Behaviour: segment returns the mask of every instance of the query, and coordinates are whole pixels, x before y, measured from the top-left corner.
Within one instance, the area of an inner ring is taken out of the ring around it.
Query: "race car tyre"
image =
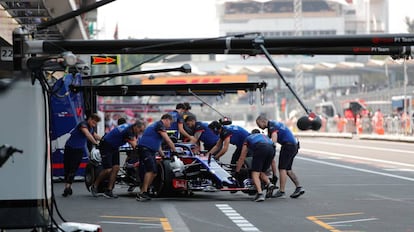
[[[156,197],[167,196],[172,194],[173,192],[172,182],[173,176],[174,175],[172,169],[170,165],[171,160],[162,160],[158,166],[158,173],[156,177],[153,182],[152,187],[153,189],[152,194]]]
[[[87,190],[90,191],[90,187],[93,183],[95,180],[95,166],[93,164],[89,163],[88,163],[85,168],[85,170],[84,179]]]
[[[100,165],[97,165],[93,163],[89,162],[86,166],[85,168],[84,179],[85,185],[88,191],[90,191],[90,188],[96,179],[99,174],[103,169],[104,168]],[[98,187],[98,192],[100,193],[104,192],[108,184],[108,180],[104,180]]]

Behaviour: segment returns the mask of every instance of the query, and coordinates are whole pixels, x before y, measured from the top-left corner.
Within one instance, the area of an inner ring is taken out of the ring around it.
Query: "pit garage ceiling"
[[[0,0],[0,7],[1,17],[0,26],[3,32],[0,36],[11,45],[11,33],[17,26],[23,26],[30,31],[34,32],[34,38],[39,40],[80,39],[87,39],[87,35],[84,22],[80,16],[49,27],[45,29],[37,30],[37,25],[48,21],[69,12],[76,10],[80,5],[93,3],[97,0],[86,0],[88,1],[74,0]]]

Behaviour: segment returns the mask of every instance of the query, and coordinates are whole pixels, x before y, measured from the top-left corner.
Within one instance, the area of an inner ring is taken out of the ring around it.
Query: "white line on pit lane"
[[[398,149],[388,148],[369,146],[360,145],[350,144],[336,143],[330,142],[326,142],[322,141],[312,140],[312,144],[315,145],[316,143],[321,144],[339,146],[343,147],[360,148],[374,150],[386,151],[402,153],[409,153],[414,154],[414,151],[412,151],[404,149]]]
[[[393,172],[414,172],[414,169],[409,169],[399,168],[401,169],[395,168],[386,168],[388,169],[384,169],[382,170]]]
[[[258,232],[261,231],[248,221],[235,210],[230,206],[227,204],[216,204],[216,207],[219,209],[231,220],[243,231],[254,231]]]
[[[385,160],[369,158],[364,157],[360,157],[352,155],[340,154],[342,153],[327,152],[310,149],[301,148],[300,151],[313,153],[323,155],[327,155],[345,158],[349,158],[358,160],[362,160],[375,162],[401,166],[414,167],[414,165],[412,164],[403,163],[399,162]]]
[[[296,157],[296,159],[299,159],[317,163],[333,166],[347,169],[374,174],[390,177],[399,179],[406,180],[414,182],[414,178],[404,177],[405,176],[396,175],[385,173],[383,173],[366,169],[358,168],[357,168],[350,166],[332,163],[324,161],[317,160],[308,158],[300,157]]]
[[[330,222],[326,224],[333,225],[344,224],[349,223],[360,222],[371,221],[378,220],[378,218],[368,218],[364,219],[358,219],[352,220],[342,221]]]

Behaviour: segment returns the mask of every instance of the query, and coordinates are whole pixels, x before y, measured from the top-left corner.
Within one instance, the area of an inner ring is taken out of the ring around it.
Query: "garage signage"
[[[1,57],[0,60],[3,61],[13,61],[13,49],[10,45],[10,47],[1,47],[0,52]]]
[[[116,56],[91,56],[91,64],[94,65],[101,65],[114,64],[118,64],[118,57]]]

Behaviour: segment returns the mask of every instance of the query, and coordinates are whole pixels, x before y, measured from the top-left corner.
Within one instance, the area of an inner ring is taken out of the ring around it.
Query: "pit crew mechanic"
[[[184,129],[184,123],[183,114],[186,110],[186,106],[182,103],[178,103],[175,110],[168,113],[172,116],[172,121],[171,126],[167,129],[171,130],[175,130],[175,134],[174,134],[177,139],[181,139],[195,144],[198,141]]]
[[[90,114],[86,120],[79,123],[70,131],[70,136],[65,144],[63,159],[64,165],[64,174],[65,188],[62,196],[65,197],[72,195],[73,192],[71,187],[77,170],[81,162],[87,142],[88,141],[94,145],[98,145],[98,141],[102,138],[95,131],[97,124],[102,119],[96,114]]]
[[[138,143],[138,151],[140,155],[139,159],[140,161],[140,173],[143,178],[143,182],[140,191],[137,195],[136,200],[139,201],[145,201],[152,200],[148,193],[148,189],[152,182],[156,176],[158,171],[155,157],[157,152],[158,152],[160,156],[165,156],[161,146],[163,141],[170,147],[171,151],[176,152],[174,144],[168,135],[166,130],[170,127],[172,122],[173,118],[170,114],[164,114],[159,121],[153,123],[146,128],[143,134]]]
[[[268,120],[266,116],[262,115],[259,115],[256,120],[257,126],[261,129],[268,129],[268,135],[274,143],[278,142],[281,146],[279,156],[279,164],[278,164],[280,183],[280,188],[273,197],[285,198],[285,189],[287,178],[288,176],[293,183],[294,183],[296,187],[294,192],[289,196],[292,198],[296,198],[305,193],[304,188],[300,184],[299,180],[297,176],[292,169],[292,165],[295,157],[298,152],[299,147],[299,143],[289,128],[284,124],[280,122]]]
[[[217,121],[212,121],[208,126],[212,131],[213,129],[214,134],[219,135],[219,139],[212,149],[209,150],[206,155],[217,154],[213,157],[217,160],[227,152],[230,144],[236,145],[236,149],[231,158],[231,164],[236,164],[237,160],[239,159],[243,144],[246,137],[251,134],[246,130],[240,126],[236,125],[232,125],[224,126]]]
[[[212,130],[208,127],[208,123],[197,121],[195,116],[193,115],[189,115],[184,119],[185,123],[190,130],[194,131],[194,135],[193,136],[197,139],[198,147],[200,147],[199,141],[200,143],[200,140],[203,144],[203,148],[208,151],[212,149],[219,139],[218,135],[214,134]]]
[[[104,169],[98,176],[95,181],[91,187],[91,192],[93,196],[97,197],[97,187],[104,179],[109,177],[109,180],[107,188],[104,193],[105,198],[117,198],[117,195],[113,194],[113,190],[116,179],[117,174],[120,168],[119,163],[120,165],[119,147],[123,145],[128,142],[134,149],[137,145],[137,139],[138,135],[144,131],[145,127],[144,123],[141,121],[137,121],[133,124],[124,123],[116,127],[107,133],[102,139],[99,145],[99,149],[101,154],[102,160],[102,165]]]
[[[275,157],[275,148],[272,140],[265,135],[260,133],[259,129],[253,129],[251,135],[247,136],[243,144],[241,154],[237,162],[236,171],[236,175],[234,176],[239,176],[240,171],[245,162],[245,159],[249,149],[252,155],[252,166],[250,167],[252,179],[257,191],[256,198],[255,196],[254,201],[259,202],[264,201],[265,197],[262,190],[261,183],[261,179],[266,185],[266,197],[271,197],[275,185],[271,183],[266,173]]]
[[[184,128],[188,134],[193,135],[195,134],[194,130],[193,130],[187,126],[186,122],[185,124],[185,118],[186,120],[187,116],[192,116],[196,118],[196,115],[193,113],[191,111],[192,108],[189,102],[183,102],[183,104],[185,107],[185,109],[183,113],[182,112],[182,116],[184,120]]]

